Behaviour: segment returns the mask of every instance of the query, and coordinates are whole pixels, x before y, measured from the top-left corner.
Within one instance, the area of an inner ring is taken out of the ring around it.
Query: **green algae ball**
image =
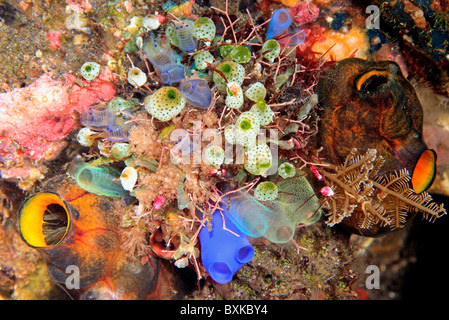
[[[212,145],[206,148],[204,152],[204,160],[208,163],[212,165],[217,168],[221,166],[223,164],[225,157],[225,152],[220,146]]]
[[[216,69],[220,71],[226,78],[227,82],[222,77],[218,72],[214,71],[213,74],[213,80],[218,89],[222,91],[226,91],[227,83],[228,82],[235,82],[240,85],[243,83],[245,75],[245,68],[241,65],[235,62],[231,61],[225,61],[217,65]]]
[[[278,195],[278,189],[276,185],[273,182],[269,181],[264,181],[266,182],[259,183],[255,189],[254,193],[254,197],[258,200],[263,201],[270,201],[276,199]]]
[[[215,38],[216,28],[214,22],[210,19],[206,17],[200,17],[200,18],[196,20],[193,24],[192,30],[193,36],[197,39],[203,39],[211,41]]]
[[[145,108],[150,115],[157,119],[161,121],[168,121],[172,119],[180,113],[186,104],[186,100],[185,100],[178,88],[167,86],[159,89],[153,93],[145,103]]]
[[[270,61],[271,62],[273,62],[275,58],[279,56],[281,49],[280,45],[276,40],[272,39],[270,39],[265,42],[262,47],[261,51],[263,55],[263,57]]]
[[[285,179],[293,177],[296,175],[296,170],[294,165],[288,162],[285,162],[281,164],[278,169],[278,173],[281,177]]]
[[[99,74],[100,70],[100,66],[98,63],[92,62],[87,62],[83,64],[80,69],[80,72],[82,76],[85,80],[90,81],[94,80]]]
[[[272,156],[270,148],[265,144],[257,144],[255,147],[249,148],[245,151],[246,159],[244,166],[247,171],[252,174],[257,175],[261,175],[265,173],[271,167],[272,161]]]

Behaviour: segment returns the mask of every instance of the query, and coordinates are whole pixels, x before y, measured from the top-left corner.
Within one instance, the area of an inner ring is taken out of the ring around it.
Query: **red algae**
[[[87,83],[82,87],[74,83],[75,79],[72,75],[66,75],[68,82],[53,79],[51,73],[46,73],[29,86],[0,94],[0,129],[3,134],[3,138],[11,143],[18,144],[23,154],[34,160],[40,160],[52,144],[68,136],[77,127],[73,116],[74,111],[81,112],[96,103],[103,101],[108,101],[115,96],[115,81],[110,70],[107,68],[94,82]],[[13,148],[5,146],[0,155],[2,159],[7,157],[6,153],[11,153]]]

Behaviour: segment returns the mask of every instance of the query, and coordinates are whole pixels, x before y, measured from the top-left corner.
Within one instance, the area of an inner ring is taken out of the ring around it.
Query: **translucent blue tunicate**
[[[298,28],[293,28],[295,29],[290,30],[288,34],[285,37],[277,38],[277,41],[282,44],[289,45],[297,45],[302,44],[305,40],[305,32],[302,30]]]
[[[263,236],[273,243],[285,243],[291,240],[294,234],[295,226],[292,222],[283,212],[281,207],[274,202],[270,201],[259,202],[252,196],[244,192],[237,192],[223,198],[225,202],[223,207],[229,209],[226,213],[231,221],[236,225],[241,232],[251,237],[257,238]]]
[[[178,40],[178,47],[183,51],[187,53],[191,53],[195,51],[196,47],[196,43],[193,38],[192,28],[190,24],[184,23],[179,23],[175,28],[175,33]]]
[[[162,83],[171,85],[174,83],[180,82],[185,76],[185,69],[183,65],[176,64],[172,64],[162,71],[160,75]]]
[[[212,213],[212,229],[209,233],[207,226],[203,227],[199,233],[199,237],[201,245],[201,257],[203,265],[213,280],[220,284],[224,284],[231,281],[234,273],[238,271],[242,266],[250,261],[254,256],[254,249],[249,243],[246,235],[239,231],[233,223],[224,214],[222,215],[218,209]]]
[[[106,109],[102,110],[98,110],[94,108],[88,108],[81,116],[81,123],[86,127],[93,129],[103,128],[107,126],[112,122],[114,117],[112,112],[110,110]]]
[[[292,20],[286,9],[277,9],[273,14],[269,23],[266,35],[266,38],[269,39],[274,37],[278,35],[287,30],[290,25],[292,22]]]
[[[212,93],[206,81],[199,79],[192,79],[194,80],[189,80],[182,83],[179,88],[181,93],[192,106],[204,109],[208,107],[211,103],[212,99]]]
[[[119,125],[113,124],[111,125],[110,125],[104,130],[105,136],[109,141],[114,142],[124,142],[128,141],[128,131],[121,126]]]
[[[166,70],[167,68],[175,63],[174,52],[169,46],[161,46],[157,40],[151,35],[144,40],[143,46],[143,50],[148,58],[155,68],[159,69],[161,71]]]
[[[123,119],[115,118],[113,122],[112,122],[103,130],[105,138],[110,141],[113,142],[128,142],[129,130],[132,126],[132,122],[130,123]]]

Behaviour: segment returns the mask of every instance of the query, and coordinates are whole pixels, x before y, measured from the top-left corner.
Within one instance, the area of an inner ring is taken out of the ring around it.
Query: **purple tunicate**
[[[195,51],[196,47],[196,43],[193,38],[193,36],[192,29],[190,25],[186,23],[181,23],[180,25],[176,26],[175,31],[176,36],[178,40],[178,47],[183,51],[187,53],[191,53]]]
[[[102,110],[98,110],[93,108],[89,108],[82,114],[81,119],[81,123],[86,127],[93,129],[102,128],[107,126],[112,122],[114,117],[111,111],[107,109]]]
[[[171,85],[174,83],[180,82],[185,76],[185,72],[184,67],[183,65],[173,64],[167,68],[162,71],[160,76],[163,84],[167,84]]]
[[[120,125],[115,124],[111,124],[106,128],[104,132],[107,139],[112,142],[124,142],[128,141],[128,130],[122,126]]]
[[[212,99],[212,93],[206,81],[199,79],[190,80],[186,81],[180,85],[180,90],[181,94],[185,97],[188,103],[195,107],[204,109],[208,107],[211,103]]]
[[[168,46],[163,47],[159,44],[158,40],[153,37],[154,36],[150,36],[144,40],[143,50],[150,61],[154,67],[162,71],[167,69],[171,65],[175,63],[174,56],[174,51]]]

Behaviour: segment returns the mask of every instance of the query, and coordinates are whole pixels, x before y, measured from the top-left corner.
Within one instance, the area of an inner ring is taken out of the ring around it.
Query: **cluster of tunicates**
[[[102,132],[103,136],[108,140],[112,142],[124,142],[128,141],[128,132],[133,124],[126,119],[122,118],[116,117],[110,109],[96,109],[95,107],[91,107],[84,112],[81,117],[81,122],[84,127],[94,130]]]

